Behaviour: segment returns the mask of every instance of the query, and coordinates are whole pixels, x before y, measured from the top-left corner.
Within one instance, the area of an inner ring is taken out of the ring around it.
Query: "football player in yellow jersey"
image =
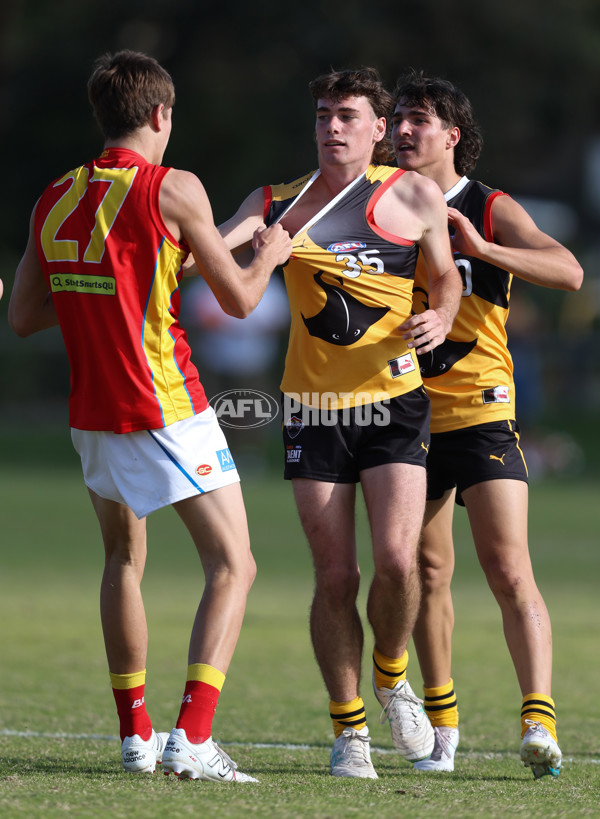
[[[433,748],[433,731],[406,678],[407,646],[419,606],[417,548],[425,501],[425,457],[429,439],[428,408],[413,348],[426,355],[443,341],[451,326],[463,288],[450,251],[445,203],[438,187],[416,173],[401,173],[383,164],[391,158],[386,128],[393,103],[373,68],[332,72],[309,84],[315,107],[318,170],[289,184],[259,188],[246,199],[234,217],[219,228],[232,249],[247,241],[258,224],[278,220],[293,237],[293,254],[285,269],[292,324],[282,388],[285,409],[298,397],[296,409],[284,414],[285,478],[292,480],[296,503],[315,565],[315,590],[310,619],[311,639],[330,699],[329,708],[335,740],[329,765],[332,776],[377,778],[370,756],[365,706],[359,691],[364,633],[356,605],[359,583],[354,514],[357,482],[361,484],[371,526],[374,569],[366,612],[374,634],[373,681],[376,695],[390,723],[395,747],[410,761],[428,756]],[[416,245],[428,260],[430,309],[410,318]],[[374,410],[378,390],[384,392],[385,423],[378,425]],[[326,394],[335,413],[320,412]]]
[[[414,764],[420,770],[449,771],[454,768],[454,752],[459,739],[457,701],[451,676],[451,640],[454,617],[450,587],[454,564],[452,522],[454,502],[466,506],[477,553],[490,587],[501,608],[505,636],[522,693],[521,726],[521,758],[536,777],[560,774],[561,755],[556,736],[556,717],[551,692],[552,646],[550,618],[533,575],[527,540],[527,471],[516,426],[513,370],[505,335],[512,276],[546,287],[578,290],[584,273],[572,253],[540,230],[524,209],[510,197],[467,178],[478,158],[482,142],[468,98],[449,82],[412,72],[400,80],[393,94],[396,102],[392,123],[392,139],[398,166],[418,172],[438,183],[448,203],[455,260],[464,277],[463,299],[450,336],[421,367],[431,404],[431,445],[427,460],[428,494],[421,546],[422,603],[413,635],[424,681],[425,706],[435,730],[436,742],[431,758]],[[428,305],[427,286],[418,274],[415,283],[415,312]]]

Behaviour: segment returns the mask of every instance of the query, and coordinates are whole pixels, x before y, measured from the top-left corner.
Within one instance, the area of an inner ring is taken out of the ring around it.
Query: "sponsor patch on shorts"
[[[301,418],[295,415],[289,418],[285,425],[289,437],[293,439],[297,437],[302,430],[304,426],[304,424]]]
[[[234,460],[228,447],[227,448],[217,451],[216,454],[223,472],[231,470],[236,468]]]
[[[296,447],[286,447],[286,463],[290,464],[293,463],[299,463],[301,457],[302,449],[301,445]]]
[[[497,403],[510,403],[510,391],[508,386],[497,386],[482,390],[482,398],[484,404]]]

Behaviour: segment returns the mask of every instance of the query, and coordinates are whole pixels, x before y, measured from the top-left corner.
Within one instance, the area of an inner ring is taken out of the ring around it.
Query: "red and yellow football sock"
[[[225,679],[225,674],[210,665],[198,663],[188,666],[187,680],[176,728],[185,730],[188,740],[195,744],[203,742],[211,736],[212,724],[218,701]]]
[[[555,741],[557,741],[556,727],[555,704],[552,698],[540,693],[532,693],[523,697],[521,711],[521,737],[523,737],[529,727],[525,720],[529,720],[541,723],[543,727],[547,729]]]
[[[375,686],[378,688],[385,688],[391,690],[396,686],[399,681],[406,679],[406,672],[409,656],[406,650],[400,658],[391,658],[384,655],[375,647],[373,651],[373,662]]]
[[[340,702],[330,701],[329,705],[335,738],[339,737],[345,728],[353,728],[358,731],[367,726],[366,715],[364,703],[361,697],[359,696],[348,702]]]
[[[446,685],[433,687],[424,687],[424,709],[428,716],[432,726],[439,727],[444,726],[457,728],[459,723],[459,714],[457,704],[457,699],[454,690],[452,677]]]
[[[121,740],[128,736],[139,735],[142,740],[148,740],[152,732],[152,724],[145,705],[145,685],[146,669],[142,671],[130,674],[116,674],[109,672],[112,687],[120,723],[120,734]]]

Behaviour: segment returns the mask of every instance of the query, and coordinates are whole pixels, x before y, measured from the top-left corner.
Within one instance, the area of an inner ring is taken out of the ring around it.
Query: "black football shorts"
[[[464,506],[461,495],[462,491],[478,483],[496,479],[510,479],[528,482],[528,474],[525,459],[520,446],[518,425],[513,421],[505,420],[487,423],[452,431],[432,434],[429,452],[427,459],[427,500],[439,500],[447,490],[457,487],[456,502]]]
[[[284,479],[303,478],[338,483],[359,483],[361,470],[389,463],[405,463],[425,466],[429,441],[430,402],[424,388],[420,387],[403,395],[380,402],[336,410],[322,410],[304,405],[286,406],[286,397],[282,395],[283,417],[283,439],[285,456]]]

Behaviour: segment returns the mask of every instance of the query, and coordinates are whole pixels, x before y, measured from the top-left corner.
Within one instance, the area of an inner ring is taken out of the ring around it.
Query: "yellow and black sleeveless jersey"
[[[421,373],[431,401],[431,431],[436,434],[488,422],[515,419],[513,364],[508,350],[505,326],[508,315],[512,274],[478,259],[455,253],[454,260],[462,275],[464,287],[460,307],[451,332],[443,343],[429,354],[420,357]],[[502,192],[463,177],[445,196],[448,205],[457,209],[469,219],[484,238],[492,242],[491,204]],[[428,297],[427,276],[424,262],[420,256],[417,266],[412,310],[417,314],[427,308]]]
[[[401,177],[403,171],[385,166],[370,167],[294,236],[292,255],[284,270],[291,315],[290,337],[281,389],[309,407],[326,406],[336,409],[366,404],[403,394],[421,385],[422,381],[415,355],[408,349],[397,328],[410,315],[413,283],[418,247],[415,243],[387,233],[375,224],[373,213],[377,201],[387,188]],[[290,183],[265,188],[265,222],[272,225],[294,203],[315,177],[309,174]]]

